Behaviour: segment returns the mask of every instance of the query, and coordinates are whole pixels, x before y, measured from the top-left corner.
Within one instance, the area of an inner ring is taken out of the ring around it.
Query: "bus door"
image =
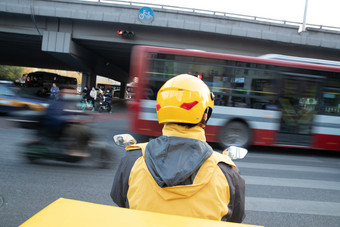
[[[299,74],[285,73],[282,77],[279,94],[279,107],[282,113],[281,117],[280,126],[276,143],[282,145],[287,145],[308,147],[311,146],[312,138],[313,119],[315,114],[317,113],[317,108],[319,104],[319,98],[321,91],[322,81],[322,77],[310,75],[303,75]]]

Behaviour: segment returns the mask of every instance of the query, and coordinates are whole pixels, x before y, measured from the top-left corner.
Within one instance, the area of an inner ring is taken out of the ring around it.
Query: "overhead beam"
[[[112,79],[122,82],[126,82],[126,84],[129,80],[129,74],[118,66],[112,63],[113,62],[106,61],[103,59],[98,59],[95,69],[95,72],[99,75]]]
[[[71,33],[50,31],[43,31],[42,47],[42,51],[46,51],[58,59],[66,64],[74,67],[78,71],[85,72],[89,72],[93,71],[93,67],[91,62],[93,62],[93,58],[94,54],[82,47],[77,44],[72,40]]]
[[[124,82],[128,82],[128,73],[104,58],[95,55],[95,54],[80,46],[71,39],[71,33],[63,32],[48,31],[44,31],[43,35],[42,46],[42,51],[46,51],[58,59],[66,64],[71,65],[78,71],[90,73],[92,75],[100,75],[106,77]]]

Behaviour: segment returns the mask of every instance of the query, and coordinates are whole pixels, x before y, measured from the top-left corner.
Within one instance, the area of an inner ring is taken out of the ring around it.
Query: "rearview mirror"
[[[247,155],[248,151],[247,149],[239,147],[233,146],[231,146],[229,147],[223,151],[223,154],[225,154],[229,156],[232,160],[241,159],[242,159]]]
[[[116,145],[124,147],[131,145],[138,143],[137,142],[132,135],[128,134],[120,134],[113,136],[113,139]]]

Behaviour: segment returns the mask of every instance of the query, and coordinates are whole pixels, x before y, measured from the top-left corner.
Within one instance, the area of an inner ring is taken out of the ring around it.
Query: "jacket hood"
[[[163,136],[162,136],[150,141],[146,147],[145,152],[145,162],[149,171],[156,182],[162,188],[171,186],[192,184],[194,178],[201,165],[209,158],[213,151],[211,147],[205,142],[204,131],[200,127],[196,127],[189,129],[185,127],[173,124],[165,125],[163,129]],[[203,140],[197,139],[192,139],[195,138],[200,138]]]
[[[209,173],[205,173],[205,177],[200,180],[200,182],[196,182],[195,176],[203,163],[210,157],[214,150],[205,141],[204,130],[200,127],[194,127],[189,129],[183,126],[172,124],[166,124],[163,129],[163,136],[157,138],[150,141],[145,148],[145,160],[146,166],[152,177],[159,187],[154,189],[166,200],[190,196],[199,190],[210,180]]]
[[[184,138],[162,136],[149,142],[145,151],[145,161],[149,171],[158,185],[161,187],[166,187],[186,184],[186,181],[190,181],[193,176],[197,171],[201,165],[212,153],[212,148],[204,142],[199,140]]]

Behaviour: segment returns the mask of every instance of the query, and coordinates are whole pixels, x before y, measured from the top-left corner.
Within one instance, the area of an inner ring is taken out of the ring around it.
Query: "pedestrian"
[[[206,141],[204,129],[211,114],[214,104],[214,96],[205,83],[196,77],[184,74],[175,77],[167,81],[158,92],[156,109],[159,123],[164,124],[162,133],[163,135],[146,143],[138,144],[128,147],[126,155],[121,161],[115,176],[111,192],[111,197],[118,206],[134,209],[216,220],[228,221],[241,223],[245,216],[244,210],[245,202],[245,182],[234,163],[228,156],[214,151]]]
[[[95,88],[93,86],[90,92],[90,97],[94,99],[95,101],[97,97],[97,92]]]
[[[93,86],[92,88],[89,95],[89,103],[90,101],[93,107],[92,110],[93,112],[96,108],[97,90],[96,92],[96,90]]]
[[[50,98],[53,100],[57,100],[59,97],[59,91],[60,91],[58,86],[54,83],[53,83],[51,88],[50,89]]]
[[[86,85],[83,89],[82,94],[84,102],[85,100],[86,102],[89,97],[90,92],[87,86]]]

